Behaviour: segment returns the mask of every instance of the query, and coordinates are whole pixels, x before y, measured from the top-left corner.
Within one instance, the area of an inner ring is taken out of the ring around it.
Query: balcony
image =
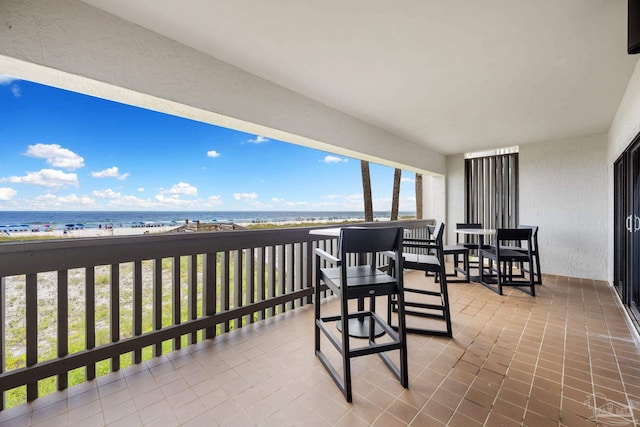
[[[19,243],[1,246],[4,261],[0,269],[4,288],[19,276],[25,282],[25,367],[0,373],[3,392],[24,383],[29,402],[0,411],[0,426],[19,425],[336,425],[561,425],[632,424],[640,418],[640,349],[613,292],[606,282],[546,275],[534,298],[514,288],[502,297],[477,284],[450,284],[454,339],[409,335],[410,388],[405,391],[374,355],[354,360],[354,402],[348,405],[313,353],[313,312],[310,298],[313,280],[311,249],[318,244],[331,250],[334,240],[319,240],[305,229],[246,231]],[[84,293],[82,351],[71,353],[65,344],[73,334],[73,320],[67,314],[77,309],[62,302],[51,308],[37,302],[44,296],[35,292],[44,271],[56,276],[58,301],[69,301],[64,296],[78,271],[82,272]],[[38,360],[39,336],[47,329],[38,318],[38,310],[58,313],[57,358]],[[131,289],[131,317],[125,319],[123,307],[110,301],[121,301],[128,285]],[[55,381],[59,391],[39,397],[38,380]],[[67,387],[68,371],[80,368],[87,381]],[[405,281],[427,285],[433,282],[418,272],[406,272]],[[114,321],[105,326],[95,321],[97,312],[107,309]],[[110,299],[102,303],[90,289],[107,287]],[[3,321],[20,310],[3,300]],[[401,224],[418,232],[424,221],[406,221]],[[171,290],[171,303],[166,306],[157,292]],[[108,271],[109,283],[102,283],[100,268]],[[336,302],[329,296],[322,303],[337,308]],[[107,341],[100,332],[108,328]]]

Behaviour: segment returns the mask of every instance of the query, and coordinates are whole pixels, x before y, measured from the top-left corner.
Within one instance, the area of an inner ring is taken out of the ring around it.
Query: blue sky
[[[273,210],[316,211],[363,211],[361,178],[359,160],[143,109],[0,75],[0,210],[152,210],[253,211]],[[375,211],[390,211],[394,168],[371,163],[370,167]],[[402,171],[400,211],[415,211],[414,173]]]

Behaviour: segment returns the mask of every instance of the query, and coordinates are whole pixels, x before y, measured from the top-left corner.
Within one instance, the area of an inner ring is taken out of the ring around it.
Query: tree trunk
[[[364,209],[365,221],[369,222],[373,222],[373,209],[371,188],[371,184],[369,166],[369,162],[367,161],[361,160],[362,186],[363,184]]]
[[[416,213],[416,219],[423,219],[423,191],[422,178],[423,178],[421,174],[416,173],[415,179]]]
[[[399,206],[399,199],[401,179],[401,174],[402,172],[400,168],[395,168],[394,174],[393,193],[392,199],[391,218],[389,218],[393,221],[398,220]]]

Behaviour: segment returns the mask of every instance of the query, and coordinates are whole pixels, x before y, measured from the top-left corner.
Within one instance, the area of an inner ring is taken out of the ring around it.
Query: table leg
[[[356,338],[369,338],[369,326],[371,319],[370,317],[361,316],[349,320],[349,336]],[[384,330],[377,324],[375,324],[374,336],[377,337],[384,335]],[[364,298],[358,298],[358,311],[364,311]],[[342,322],[338,321],[336,324],[337,329],[342,332]]]

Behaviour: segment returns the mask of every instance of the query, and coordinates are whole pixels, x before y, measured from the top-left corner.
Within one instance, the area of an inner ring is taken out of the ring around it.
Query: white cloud
[[[107,189],[103,190],[95,190],[92,192],[92,196],[99,198],[106,199],[116,199],[121,197],[121,194],[118,192],[116,192],[111,189]]]
[[[76,208],[81,207],[85,209],[89,206],[94,206],[94,200],[88,196],[79,196],[75,194],[72,194],[64,196],[57,196],[51,193],[46,193],[35,198],[30,202],[26,202],[33,208],[46,209],[50,209],[53,207],[63,207],[66,209],[72,210]]]
[[[169,190],[163,191],[160,193],[163,194],[180,195],[197,196],[197,188],[187,183],[183,182],[179,182],[171,187]]]
[[[222,197],[219,195],[213,195],[208,198],[206,203],[204,204],[207,206],[218,206],[222,204]]]
[[[14,97],[19,98],[21,95],[21,91],[20,87],[17,83],[18,79],[11,76],[0,74],[0,86],[10,86],[10,89]]]
[[[180,198],[180,195],[176,194],[171,195],[167,197],[162,194],[155,195],[155,199],[161,206],[182,207],[187,207],[194,206],[198,203],[193,200],[184,200]]]
[[[303,201],[299,201],[297,202],[285,202],[286,206],[296,207],[294,206],[304,206],[309,205],[309,202]]]
[[[130,209],[135,208],[143,210],[146,209],[152,209],[158,207],[157,203],[153,201],[141,199],[137,197],[133,196],[123,196],[119,198],[114,199],[109,202],[109,206],[116,208],[122,207]]]
[[[254,193],[234,193],[233,196],[235,200],[254,200],[258,198],[258,194]]]
[[[416,181],[412,178],[408,178],[402,177],[401,180],[401,182],[407,182],[412,183]]]
[[[138,190],[136,191],[140,192],[144,192],[146,190],[142,187],[140,187],[136,189]]]
[[[282,198],[272,198],[271,201],[275,203],[283,202],[286,200]]]
[[[214,150],[211,150],[207,152],[207,156],[213,158],[219,157],[221,154],[218,152]]]
[[[18,79],[14,77],[8,75],[0,74],[0,85],[10,85],[10,84]]]
[[[65,173],[61,171],[52,169],[43,169],[37,172],[27,172],[27,175],[21,177],[19,176],[13,176],[0,179],[0,182],[6,182],[28,184],[52,188],[61,188],[69,186],[73,186],[78,187],[79,185],[76,173]]]
[[[262,136],[256,136],[256,138],[247,140],[247,142],[258,144],[265,143],[269,141],[269,139]]]
[[[115,166],[112,167],[105,169],[101,171],[92,171],[91,176],[95,178],[115,178],[122,181],[126,179],[131,173],[127,173],[119,174],[119,168]]]
[[[326,155],[322,161],[322,162],[331,164],[332,163],[348,162],[348,159],[344,158],[336,157],[337,156]]]
[[[10,200],[17,195],[17,191],[11,188],[5,187],[4,188],[0,188],[0,201],[6,201]]]
[[[78,196],[75,194],[71,194],[66,196],[61,196],[56,199],[63,204],[73,204],[90,205],[94,203],[94,200],[87,196]]]
[[[78,169],[84,166],[84,159],[80,156],[70,150],[64,148],[57,144],[43,144],[40,143],[28,146],[27,151],[25,155],[36,158],[42,158],[46,159],[46,162],[52,166],[73,170]]]

